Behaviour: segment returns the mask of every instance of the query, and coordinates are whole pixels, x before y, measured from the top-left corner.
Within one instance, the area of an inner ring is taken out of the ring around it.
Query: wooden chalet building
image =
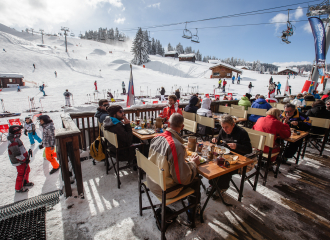
[[[0,73],[0,80],[1,88],[17,87],[17,85],[21,86],[25,86],[25,84],[23,81],[24,76],[22,74],[18,73]]]
[[[298,73],[298,71],[288,68],[284,68],[286,69],[282,69],[278,71],[277,75],[288,75],[289,73],[293,75],[297,75]]]
[[[195,64],[196,59],[195,54],[191,53],[193,54],[181,54],[177,57],[179,57],[179,61],[185,61],[194,62]]]
[[[232,72],[236,72],[237,74],[236,78],[237,76],[238,78],[238,74],[242,74],[242,70],[234,67],[228,64],[224,63],[220,63],[214,66],[209,68],[211,71],[212,69],[212,73],[211,77],[214,78],[232,78]]]
[[[165,57],[171,57],[178,58],[179,55],[177,51],[167,51],[169,52],[165,53]]]

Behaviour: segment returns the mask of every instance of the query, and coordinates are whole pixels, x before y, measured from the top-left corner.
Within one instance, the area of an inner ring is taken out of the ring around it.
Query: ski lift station
[[[179,57],[179,61],[185,61],[194,62],[195,64],[196,59],[195,54],[191,53],[193,54],[181,54],[177,57]]]
[[[236,72],[237,76],[235,77],[238,77],[238,74],[242,74],[242,70],[232,66],[228,64],[222,63],[220,63],[214,66],[209,68],[212,72],[211,78],[232,78],[232,73],[235,72]]]
[[[167,51],[169,52],[165,53],[165,57],[171,57],[178,58],[179,55],[177,51]]]
[[[23,82],[23,80],[24,76],[20,73],[0,73],[0,80],[1,88],[8,88],[12,87],[16,88],[18,84],[20,86],[25,86],[25,82]]]

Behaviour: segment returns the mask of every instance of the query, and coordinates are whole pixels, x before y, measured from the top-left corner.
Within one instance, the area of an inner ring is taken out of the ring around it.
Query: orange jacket
[[[177,105],[177,103],[175,104],[170,107],[168,106],[163,109],[162,117],[165,118],[165,123],[167,123],[170,117],[173,113],[178,113],[182,115],[182,111]],[[176,109],[177,107],[177,111]]]

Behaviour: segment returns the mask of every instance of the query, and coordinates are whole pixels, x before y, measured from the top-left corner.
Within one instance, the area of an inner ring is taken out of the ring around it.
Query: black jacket
[[[189,104],[185,107],[184,111],[187,112],[196,113],[198,109],[199,108],[195,105],[197,104],[199,99],[196,96],[192,96],[190,100],[189,99]]]
[[[315,101],[315,97],[312,95],[306,95],[304,98],[305,101]]]
[[[180,92],[176,91],[175,94],[178,100],[180,99]]]
[[[128,147],[132,145],[133,138],[132,129],[130,125],[131,124],[124,124],[121,122],[114,124],[110,117],[106,117],[103,123],[105,131],[107,131],[117,134],[118,148],[124,147]],[[118,157],[119,161],[129,161],[133,160],[134,156],[134,151],[136,151],[132,148],[128,149],[126,149],[118,151]],[[116,150],[116,148],[112,145],[110,145],[110,150],[112,154],[115,154]]]
[[[226,141],[228,143],[236,143],[236,149],[231,151],[233,151],[242,155],[248,154],[252,152],[252,147],[250,139],[248,133],[242,128],[236,125],[235,126],[231,134],[227,135],[223,129],[221,129],[217,138],[217,143],[218,145],[222,145],[230,149],[228,145],[226,144],[220,144],[220,140]]]
[[[107,111],[102,109],[100,108],[101,107],[97,108],[97,111],[94,116],[97,118],[100,123],[103,123],[104,119],[105,121],[106,116],[110,116],[109,115]]]
[[[161,95],[165,95],[165,89],[163,87],[160,92]]]
[[[319,118],[330,119],[330,111],[327,111],[326,106],[318,105],[315,106],[311,108],[311,109],[307,111],[306,115],[310,117],[315,117]],[[325,129],[323,128],[316,127],[312,127],[311,130],[312,133],[319,134],[323,134],[325,131]]]

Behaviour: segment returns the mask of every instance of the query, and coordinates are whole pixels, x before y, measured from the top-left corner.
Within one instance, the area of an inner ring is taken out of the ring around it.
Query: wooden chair
[[[229,114],[230,113],[230,109],[232,108],[220,105],[219,108],[219,112],[222,113],[228,113]]]
[[[245,110],[245,107],[243,106],[235,105],[231,105],[232,108],[240,110]]]
[[[308,143],[312,144],[316,150],[317,150],[320,152],[320,156],[322,156],[323,150],[324,152],[325,145],[328,140],[329,135],[330,119],[326,119],[313,117],[309,117],[309,118],[311,121],[311,126],[313,127],[317,127],[324,128],[324,134],[315,134],[310,132],[308,137],[306,139],[305,145],[303,150],[302,157],[303,158],[304,156],[307,144]],[[322,145],[321,143],[322,140]]]
[[[231,108],[230,111],[229,115],[230,114],[232,116],[237,116],[235,117],[243,118],[247,119],[247,111],[245,110],[241,110],[233,108]]]
[[[249,107],[247,113],[247,114],[251,114],[259,116],[266,116],[267,109],[265,109],[253,108]]]
[[[125,147],[120,147],[119,149],[117,138],[117,134],[104,130],[104,128],[102,125],[102,129],[105,140],[106,138],[105,145],[105,149],[106,149],[105,153],[106,157],[105,161],[106,167],[107,168],[106,172],[108,175],[108,171],[109,171],[113,168],[117,177],[117,184],[119,189],[121,184],[119,171],[125,169],[136,166],[136,163],[134,163],[133,159],[128,159],[129,164],[125,165],[126,166],[119,167],[119,165],[118,152],[125,151],[129,151],[130,148],[135,148],[144,144],[140,143],[136,144],[132,144],[131,146]],[[109,149],[107,148],[111,145],[114,146],[116,150],[115,154],[111,153]],[[109,156],[111,161],[112,165],[110,168],[108,160]],[[112,157],[116,157],[116,162],[113,161]],[[130,160],[132,161],[130,164]]]
[[[274,143],[275,135],[268,133],[263,132],[243,127],[248,133],[251,133],[264,136],[266,137],[265,142],[265,147],[266,145],[269,149],[269,152],[267,153],[262,153],[262,157],[267,160],[266,165],[266,167],[264,175],[260,174],[263,179],[263,185],[265,186],[266,184],[270,166],[271,166],[271,159],[276,156],[282,153],[282,151],[283,147],[282,146],[280,152],[275,153],[271,153],[274,148]],[[276,163],[275,161],[276,167],[276,169],[274,177],[277,178],[281,161],[278,157]]]
[[[192,121],[196,121],[196,115],[197,114],[193,113],[182,111],[183,116],[184,118]]]
[[[273,103],[268,103],[274,108],[276,108],[277,103],[275,102]]]
[[[191,195],[195,193],[194,189],[180,185],[176,185],[173,187],[166,189],[165,169],[161,169],[155,164],[147,159],[137,148],[136,150],[136,156],[137,158],[138,170],[139,204],[139,212],[142,217],[142,211],[151,208],[153,212],[156,219],[156,223],[161,231],[161,240],[165,239],[165,233],[168,226],[166,226],[166,222],[171,220],[180,214],[186,212],[190,209],[194,210],[193,211],[192,218],[192,223],[191,227],[194,228],[195,226],[195,210],[197,206],[200,202],[200,197],[197,197],[195,203],[190,205],[186,207],[183,201],[184,198]],[[157,199],[162,203],[158,204],[153,204],[149,192],[150,191],[146,182],[148,181],[142,182],[143,176],[143,171],[162,189],[162,197]],[[165,207],[180,200],[182,201],[183,208],[179,210],[174,212],[168,216],[166,215]],[[170,199],[166,199],[166,194],[176,191],[183,187],[184,187],[178,195]],[[143,207],[142,202],[142,193],[146,193],[150,206]],[[161,224],[156,216],[156,207],[161,206],[162,211],[161,218]],[[200,180],[199,178],[195,180],[200,184]],[[198,193],[197,196],[201,196]]]
[[[306,108],[308,106],[312,106],[312,104],[316,101],[306,101]]]
[[[284,111],[285,104],[276,104],[276,108],[282,111]]]
[[[196,121],[197,123],[207,127],[210,127],[212,131],[212,139],[214,136],[215,122],[216,121],[212,118],[201,116],[197,114],[196,115]],[[207,136],[205,137],[209,138],[209,135],[207,134],[203,136]]]
[[[184,118],[184,126],[183,130],[188,131],[194,134],[191,135],[196,135],[197,129],[197,122],[189,120],[189,119]]]

